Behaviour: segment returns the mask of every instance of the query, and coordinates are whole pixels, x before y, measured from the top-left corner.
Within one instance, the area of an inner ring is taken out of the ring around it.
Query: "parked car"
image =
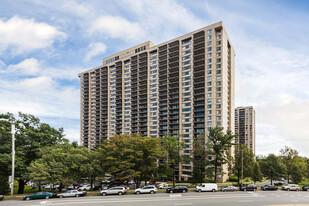
[[[201,185],[196,187],[196,190],[197,192],[208,191],[216,192],[218,189],[218,188],[217,184],[213,183],[202,183]]]
[[[57,197],[61,198],[68,197],[78,197],[86,195],[82,192],[84,191],[72,190],[70,190],[64,193],[57,194]]]
[[[23,197],[23,200],[40,199],[48,199],[54,197],[54,194],[49,192],[38,192],[36,193],[31,195],[27,195]]]
[[[91,185],[84,185],[78,189],[83,190],[89,190],[87,191],[91,190]]]
[[[276,190],[274,191],[278,190],[278,187],[270,185],[264,185],[266,186],[262,186],[261,188],[263,191],[272,190]]]
[[[105,190],[105,188],[102,190],[100,192],[101,195],[104,196],[111,194],[116,194],[121,195],[125,194],[127,190],[126,189],[125,187],[112,187],[108,189],[106,188]]]
[[[0,194],[0,201],[4,199],[4,195]]]
[[[180,192],[184,193],[188,191],[188,189],[186,185],[177,185],[179,186],[175,186],[167,188],[166,191],[168,193],[175,193]]]
[[[281,186],[286,182],[282,181],[275,181],[274,184],[276,186]]]
[[[234,186],[224,186],[226,187],[222,187],[221,190],[221,191],[225,192],[230,191],[236,192],[237,190],[238,189]]]
[[[257,186],[253,184],[250,184],[246,185],[240,186],[240,190],[243,191],[256,191],[257,190]]]
[[[148,186],[145,186],[141,188],[136,189],[134,193],[137,194],[148,193],[153,194],[157,192],[157,188],[155,186],[151,185],[146,185]]]
[[[162,183],[158,185],[158,188],[161,189],[166,189],[170,186],[168,184]]]
[[[302,187],[302,190],[305,191],[309,191],[309,185],[306,185]]]
[[[283,185],[282,190],[291,191],[289,190],[294,191],[299,191],[300,189],[299,185],[295,184],[288,184],[284,186]]]

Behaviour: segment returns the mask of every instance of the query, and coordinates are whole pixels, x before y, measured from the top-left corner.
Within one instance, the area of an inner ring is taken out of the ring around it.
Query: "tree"
[[[202,183],[205,177],[207,162],[207,158],[208,156],[205,145],[205,134],[199,134],[198,137],[194,139],[193,146],[193,156],[192,160],[193,164],[193,171],[192,180],[196,183],[200,182],[201,183]]]
[[[292,171],[293,173],[293,169],[298,157],[298,152],[290,147],[286,146],[284,148],[280,150],[280,157],[282,162],[286,167],[286,176],[285,178],[288,182],[289,183],[291,176]]]
[[[262,172],[261,174],[260,168],[258,162],[254,162],[253,173],[252,171],[251,177],[255,184],[256,182],[257,181],[261,181],[263,177],[262,176]]]
[[[175,177],[180,163],[185,163],[189,162],[189,160],[188,155],[186,155],[182,154],[182,150],[184,147],[184,142],[179,142],[179,137],[171,136],[165,136],[161,137],[161,141],[162,148],[164,152],[164,158],[166,159],[161,166],[161,171],[165,171],[164,172],[167,176],[171,175],[173,183],[174,187],[175,185]]]
[[[94,160],[89,159],[89,150],[83,146],[79,147],[76,143],[68,144],[70,143],[66,143],[40,149],[42,157],[32,162],[28,168],[30,179],[35,182],[39,184],[42,182],[47,182],[53,185],[58,184],[67,186],[71,184],[78,183],[82,180],[85,176],[86,167],[90,165],[86,163],[93,161]],[[60,186],[60,191],[62,188]]]
[[[234,167],[234,173],[236,173],[238,178],[238,185],[239,183],[240,178],[242,175],[242,170],[243,172],[243,176],[244,178],[249,177],[253,176],[252,175],[255,163],[253,151],[245,145],[243,144],[239,145],[237,145],[235,150]]]
[[[148,137],[143,137],[137,134],[133,134],[131,135],[116,135],[107,140],[103,141],[99,148],[99,157],[102,162],[102,166],[105,171],[112,176],[113,179],[118,179],[123,180],[134,179],[138,187],[142,179],[146,180],[152,176],[158,170],[157,163],[157,159],[161,157],[162,153],[160,143],[160,139]]]
[[[294,164],[291,169],[291,174],[290,172],[291,178],[291,179],[293,182],[293,183],[297,184],[302,181],[302,171],[298,165],[296,164]]]
[[[280,161],[280,158],[273,154],[269,154],[266,158],[262,159],[260,164],[262,173],[263,173],[263,176],[266,177],[271,180],[271,185],[273,180],[281,180],[285,175],[286,170],[286,166]]]
[[[231,131],[228,130],[225,135],[223,131],[224,127],[215,127],[209,129],[209,134],[207,135],[208,139],[207,144],[208,151],[212,158],[210,159],[208,163],[209,167],[213,168],[214,170],[214,182],[216,183],[218,174],[223,174],[223,172],[221,169],[218,173],[218,168],[222,165],[227,164],[231,158],[229,151],[233,144],[232,142],[237,135],[233,135]]]
[[[16,119],[13,114],[9,113],[0,115],[0,118],[4,118],[8,119],[11,123],[15,124],[16,130],[16,134],[15,136],[16,140],[15,145],[16,149],[15,170],[15,176],[19,183],[18,192],[21,195],[24,191],[24,186],[27,182],[29,177],[29,172],[27,168],[32,162],[40,157],[40,149],[45,147],[54,145],[63,142],[67,141],[64,137],[62,128],[58,129],[54,129],[49,125],[44,123],[40,123],[40,120],[36,117],[32,115],[26,114],[19,112],[18,114],[18,118]],[[9,135],[10,127],[10,122],[0,121],[0,124],[5,126],[1,130],[1,141],[2,145],[0,149],[1,151],[1,158],[5,166],[6,170],[11,170],[11,136]],[[8,171],[5,173],[9,173]]]

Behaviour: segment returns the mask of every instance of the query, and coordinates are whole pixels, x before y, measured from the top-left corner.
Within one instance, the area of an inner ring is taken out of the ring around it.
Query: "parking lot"
[[[57,205],[64,205],[68,206],[79,205],[95,205],[114,206],[118,205],[135,206],[140,206],[145,205],[149,206],[168,205],[176,206],[195,205],[199,206],[202,205],[214,205],[218,206],[229,205],[248,205],[252,206],[263,205],[309,205],[309,192],[299,191],[300,192],[290,191],[284,191],[280,190],[278,191],[267,191],[245,192],[237,191],[239,192],[205,192],[201,193],[193,192],[173,194],[163,193],[138,195],[128,194],[120,196],[116,195],[106,196],[89,196],[74,198],[54,198],[46,200],[33,200],[29,201],[15,200],[8,200],[0,202],[0,205],[13,206],[22,206]]]

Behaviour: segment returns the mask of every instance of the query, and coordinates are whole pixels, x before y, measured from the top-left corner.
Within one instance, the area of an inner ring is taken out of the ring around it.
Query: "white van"
[[[213,183],[202,183],[201,185],[196,187],[196,192],[200,192],[209,191],[215,192],[219,189],[218,188],[217,184]]]

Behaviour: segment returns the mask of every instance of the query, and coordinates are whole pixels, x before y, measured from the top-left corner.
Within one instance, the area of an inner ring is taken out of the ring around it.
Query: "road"
[[[226,205],[236,206],[251,205],[249,206],[272,205],[309,205],[309,192],[305,192],[301,191],[297,192],[291,191],[268,191],[246,192],[237,191],[239,192],[215,192],[217,193],[208,192],[198,193],[194,192],[173,194],[161,193],[151,195],[149,194],[137,195],[129,194],[131,195],[113,196],[90,196],[75,198],[65,198],[61,199],[57,198],[45,200],[32,200],[28,201],[16,200],[5,200],[0,202],[0,206],[45,206],[43,205],[50,206],[50,205],[57,206],[79,206],[83,205],[92,206],[116,206],[120,205],[131,206],[191,206],[228,206]]]

